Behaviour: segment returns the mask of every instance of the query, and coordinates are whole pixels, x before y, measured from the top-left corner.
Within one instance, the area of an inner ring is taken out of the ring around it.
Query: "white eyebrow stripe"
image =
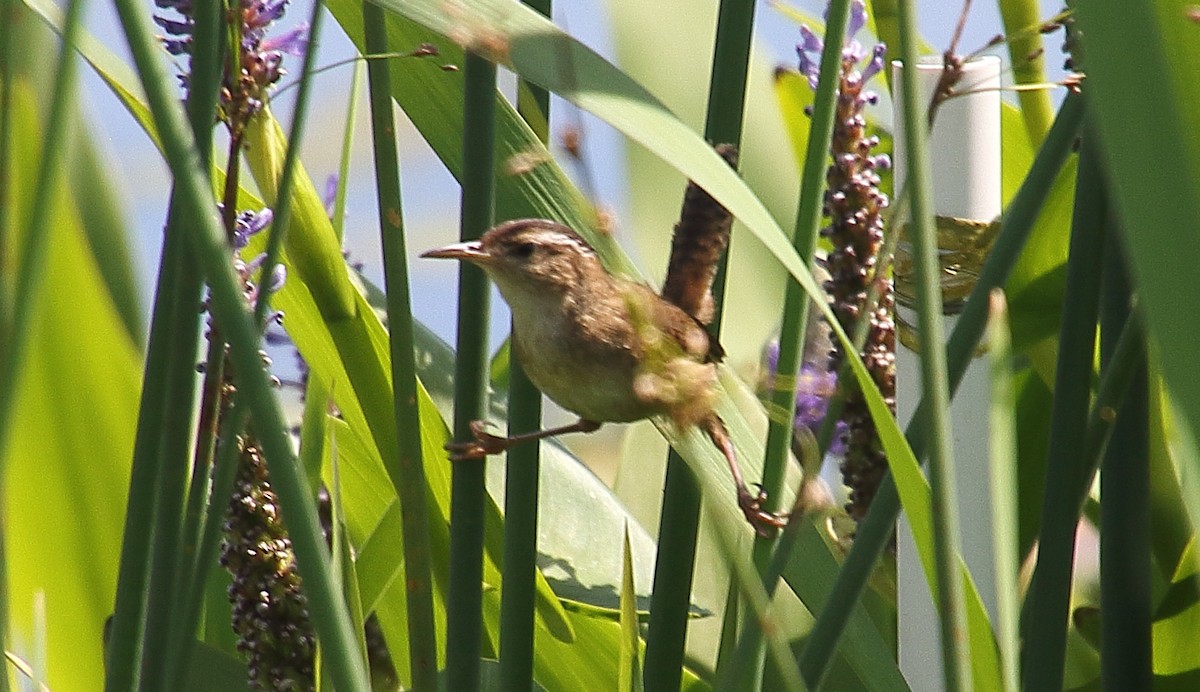
[[[587,254],[594,254],[594,250],[581,239],[575,236],[560,232],[554,233],[554,240],[557,244],[576,249]]]

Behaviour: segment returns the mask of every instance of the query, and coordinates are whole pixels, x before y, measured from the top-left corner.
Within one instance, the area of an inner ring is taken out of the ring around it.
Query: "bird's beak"
[[[421,258],[442,258],[466,260],[476,262],[486,261],[490,256],[481,249],[481,243],[477,240],[452,244],[444,247],[427,251],[421,254]]]

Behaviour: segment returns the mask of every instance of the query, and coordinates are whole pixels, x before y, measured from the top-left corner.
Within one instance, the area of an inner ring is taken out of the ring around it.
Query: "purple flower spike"
[[[875,45],[870,52],[870,60],[862,69],[861,74],[854,69],[868,54],[864,47],[854,38],[866,24],[867,18],[864,0],[852,0],[846,35],[842,47],[841,58],[843,63],[842,86],[840,93],[853,91],[857,94],[860,89],[847,87],[860,87],[883,69],[885,48],[883,44]],[[818,85],[820,56],[824,46],[823,39],[819,38],[808,26],[800,25],[801,41],[797,48],[799,72],[806,77],[811,88],[815,91]],[[873,92],[865,92],[857,96],[873,104],[878,98]]]
[[[302,55],[308,48],[309,30],[307,25],[299,26],[276,37],[267,38],[266,34],[271,23],[282,17],[288,0],[231,0],[229,11],[225,13],[226,21],[241,26],[234,27],[241,40],[236,56],[223,78],[218,115],[235,137],[241,132],[254,114],[261,110],[270,88],[285,73],[281,65],[284,55]],[[155,20],[170,37],[163,40],[165,49],[175,56],[190,53],[193,30],[192,0],[154,0],[159,8],[179,13],[183,19],[156,16]]]
[[[832,278],[824,284],[841,326],[850,331],[861,318],[868,319],[870,332],[861,356],[890,408],[894,411],[894,365],[895,331],[891,313],[894,298],[889,277],[882,271],[883,210],[889,199],[878,189],[880,180],[877,172],[891,166],[885,154],[871,154],[879,139],[868,135],[864,107],[877,101],[877,94],[863,87],[884,68],[884,47],[876,44],[868,53],[855,38],[867,23],[864,0],[851,0],[846,39],[841,47],[833,132],[829,151],[833,164],[827,171],[823,212],[830,221],[821,232],[833,247],[822,262]],[[854,381],[845,382],[845,403],[833,448],[843,451],[842,472],[844,482],[851,491],[847,512],[858,522],[865,516],[888,464],[864,398]],[[835,343],[829,360],[818,372],[808,367],[798,378],[797,425],[824,417],[827,398],[820,395],[838,384],[830,379],[847,357]],[[815,90],[817,86],[815,61],[810,50],[818,45],[810,30],[802,29],[799,69]],[[870,306],[867,299],[871,290],[877,289],[878,302]]]
[[[278,36],[267,38],[262,41],[260,48],[264,51],[276,51],[280,53],[296,56],[302,56],[307,49],[309,33],[309,28],[307,24],[302,24],[287,32]]]

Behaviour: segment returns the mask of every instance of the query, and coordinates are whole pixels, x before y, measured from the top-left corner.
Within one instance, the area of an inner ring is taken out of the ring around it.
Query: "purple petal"
[[[187,37],[182,39],[162,39],[163,46],[169,54],[178,56],[190,53],[191,37]]]
[[[260,232],[273,221],[273,212],[269,207],[256,212],[245,211],[239,214],[235,221],[235,225],[232,244],[235,249],[244,248],[248,243],[250,237]]]
[[[190,18],[180,21],[170,19],[157,15],[153,15],[153,21],[166,31],[168,34],[176,36],[185,36],[193,33],[193,23]]]
[[[862,70],[862,81],[865,83],[877,74],[883,70],[886,51],[886,44],[880,43],[874,46],[871,59],[867,66]]]
[[[848,38],[845,43],[842,52],[842,57],[844,62],[853,63],[858,63],[866,56],[866,52],[861,43],[854,39]]]
[[[849,428],[845,421],[840,420],[836,423],[835,430],[828,451],[829,454],[836,456],[844,456],[848,447],[848,440]]]
[[[273,21],[282,17],[286,6],[286,0],[254,0],[250,2],[243,2],[243,19],[246,29],[253,30],[262,29]]]
[[[852,0],[850,4],[849,13],[849,20],[846,34],[847,38],[852,38],[866,25],[866,10],[864,0]]]
[[[308,45],[309,28],[307,24],[302,24],[283,34],[267,38],[262,41],[260,49],[264,51],[277,51],[281,53],[297,56],[303,55]]]
[[[334,173],[328,176],[325,185],[323,197],[323,204],[328,217],[332,217],[334,213],[338,188],[338,175]]]
[[[777,340],[773,340],[767,346],[765,350],[764,359],[767,370],[769,374],[768,376],[773,379],[777,371],[780,347]]]
[[[282,264],[277,264],[271,273],[270,280],[268,284],[270,292],[276,292],[284,285],[287,275],[286,266]]]
[[[820,54],[823,50],[824,46],[823,39],[819,37],[806,25],[801,25],[800,29],[802,41],[798,47],[798,51]]]
[[[267,257],[265,252],[258,255],[248,262],[245,262],[243,266],[246,273],[251,273],[258,270],[264,264]]]

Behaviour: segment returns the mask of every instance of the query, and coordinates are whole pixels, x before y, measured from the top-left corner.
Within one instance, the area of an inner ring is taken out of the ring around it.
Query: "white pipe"
[[[964,76],[954,89],[963,94],[941,103],[929,141],[933,186],[934,210],[937,215],[989,222],[1001,213],[1000,58],[986,56],[964,64]],[[978,358],[970,364],[951,406],[951,417],[962,552],[989,613],[995,614],[995,599],[988,460],[988,421],[989,389],[987,364]],[[902,514],[899,524],[897,549],[899,642],[900,668],[913,690],[942,690],[940,639],[936,609],[907,524]],[[897,415],[903,427],[911,418],[921,395],[919,355],[900,344],[897,355]],[[906,170],[902,127],[903,100],[898,91],[895,97],[894,154],[896,192],[902,188]],[[940,57],[917,65],[919,90],[927,104],[943,71]],[[944,323],[946,332],[933,342],[942,348],[956,320],[948,315]],[[897,314],[911,324],[917,324],[913,310],[897,305]],[[894,84],[899,84],[901,63],[893,62]]]

